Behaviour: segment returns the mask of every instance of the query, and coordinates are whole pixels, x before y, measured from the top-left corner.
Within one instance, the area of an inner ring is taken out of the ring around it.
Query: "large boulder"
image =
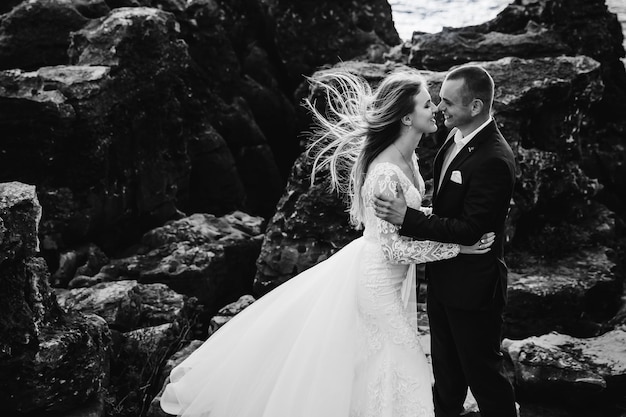
[[[114,348],[114,354],[115,360],[112,366],[111,388],[108,392],[119,401],[119,406],[125,411],[119,414],[136,416],[143,415],[148,408],[159,386],[159,371],[166,359],[172,354],[172,349],[180,342],[182,328],[175,322],[154,326],[141,328],[121,334]]]
[[[181,321],[184,315],[185,297],[173,291],[163,284],[140,284],[133,280],[122,280],[113,282],[101,283],[91,287],[79,288],[68,290],[56,289],[57,298],[60,306],[67,310],[72,310],[99,315],[105,319],[110,328],[120,331],[128,331],[144,327],[148,327]]]
[[[79,407],[101,392],[109,382],[109,373],[111,336],[107,326],[103,319],[95,315],[72,314],[64,315],[62,319],[42,327],[38,342],[19,353],[15,352],[9,357],[0,359],[0,398],[3,402],[3,410],[13,415],[20,413],[36,413],[41,416],[45,412],[64,412]]]
[[[157,385],[162,388],[156,395],[150,404],[147,412],[146,417],[166,417],[171,416],[161,409],[160,402],[161,397],[165,389],[167,381],[169,382],[169,373],[204,343],[202,340],[193,340],[180,348],[180,349],[170,356],[162,369],[159,381]]]
[[[0,173],[2,179],[22,179],[37,185],[44,212],[41,233],[44,251],[58,251],[86,241],[95,241],[107,252],[128,244],[150,228],[179,215],[178,209],[191,208],[217,212],[231,210],[243,205],[243,189],[230,152],[223,138],[212,129],[207,113],[188,87],[190,61],[185,45],[178,38],[177,25],[171,15],[154,9],[121,9],[100,20],[94,20],[82,31],[73,34],[70,54],[77,65],[42,68],[34,72],[13,70],[0,73],[0,107],[7,116],[2,123],[4,134]],[[189,203],[191,191],[201,196],[202,205]],[[29,128],[14,122],[9,120],[23,121]]]
[[[441,32],[433,34],[417,34],[413,37],[409,61],[409,65],[430,70],[444,71],[453,66],[473,61],[494,61],[504,57],[511,56],[527,59],[572,54],[570,48],[563,42],[558,34],[553,31],[539,26],[530,21],[521,33],[504,33],[495,31],[484,33],[476,32],[466,29],[444,28]]]
[[[367,54],[368,48],[373,44],[391,46],[398,45],[401,41],[393,25],[390,6],[386,0],[370,0],[366,2],[354,0],[328,1],[308,0],[304,1],[282,0],[273,0],[268,2],[269,12],[275,21],[276,28],[274,41],[279,54],[287,69],[290,82],[294,88],[300,83],[302,74],[310,74],[320,65],[333,64],[342,60],[346,61]]]
[[[203,305],[206,313],[210,317],[223,306],[251,292],[255,269],[255,261],[259,253],[261,244],[263,219],[236,212],[220,218],[206,214],[197,214],[175,221],[170,222],[145,234],[141,245],[132,256],[114,259],[92,278],[91,282],[86,281],[83,285],[92,285],[98,282],[102,282],[132,279],[144,284],[163,283],[179,293],[194,297]]]
[[[36,195],[35,186],[14,182],[0,183],[0,266],[6,261],[10,262],[17,259],[33,257],[39,249],[39,242],[37,234],[38,226],[42,211]]]
[[[67,314],[58,306],[55,296],[48,283],[49,275],[45,261],[37,255],[37,229],[41,211],[33,186],[13,182],[8,184],[0,184],[0,240],[3,256],[0,262],[0,364],[0,399],[3,411],[13,415],[20,413],[42,413],[46,411],[65,411],[81,405],[99,393],[108,382],[111,336],[105,321],[96,315]]]
[[[9,357],[39,343],[42,328],[60,317],[61,313],[51,292],[47,279],[48,274],[45,262],[36,256],[38,249],[37,227],[41,216],[41,208],[38,202],[34,186],[13,182],[0,184],[0,290],[3,300],[0,304],[0,358]]]
[[[621,302],[621,281],[616,263],[607,257],[608,248],[583,248],[564,259],[550,260],[529,253],[516,254],[518,258],[509,275],[508,302],[504,316],[504,335],[509,338],[518,339],[555,331],[580,337],[596,336],[607,329],[607,323],[617,312]]]
[[[626,356],[623,351],[626,344],[626,331],[617,329],[593,338],[581,339],[554,332],[546,335],[520,340],[505,340],[502,345],[514,363],[516,391],[519,397],[539,399],[547,403],[564,402],[576,406],[587,406],[591,404],[614,403],[620,399],[626,389]]]
[[[35,1],[24,1],[5,15],[0,16],[0,70],[19,68],[25,70],[34,70],[42,66],[63,65],[68,64],[67,50],[70,44],[70,32],[81,29],[90,19],[79,11],[73,1],[37,0]],[[107,13],[109,9],[101,0],[101,16]]]

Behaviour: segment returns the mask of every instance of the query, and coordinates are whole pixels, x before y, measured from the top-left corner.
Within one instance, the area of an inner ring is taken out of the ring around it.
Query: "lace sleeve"
[[[377,229],[382,250],[384,257],[387,261],[398,264],[426,263],[455,257],[459,253],[460,247],[458,244],[442,243],[425,240],[415,240],[401,236],[398,233],[399,228],[392,224],[376,217]],[[400,185],[397,174],[391,170],[386,170],[378,175],[375,179],[375,192],[384,195],[391,196],[396,194],[396,189]]]

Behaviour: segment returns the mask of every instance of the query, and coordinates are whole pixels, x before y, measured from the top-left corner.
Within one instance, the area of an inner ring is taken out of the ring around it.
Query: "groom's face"
[[[456,127],[460,128],[472,122],[471,107],[471,102],[466,104],[465,90],[464,80],[460,79],[454,79],[450,80],[446,79],[442,85],[440,93],[441,101],[438,106],[438,110],[443,113],[446,127],[451,128]]]

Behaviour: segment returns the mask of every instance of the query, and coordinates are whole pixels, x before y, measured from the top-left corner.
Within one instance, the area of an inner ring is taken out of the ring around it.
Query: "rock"
[[[318,67],[325,64],[333,64],[341,60],[345,61],[367,53],[372,44],[380,44],[389,46],[398,45],[401,41],[394,27],[388,2],[380,0],[370,0],[366,2],[351,0],[339,3],[331,1],[315,1],[311,0],[296,2],[289,0],[273,0],[268,3],[270,15],[275,23],[274,41],[278,52],[287,69],[290,83],[295,87],[300,83],[302,74],[309,75]]]
[[[203,344],[204,342],[200,340],[193,340],[186,345],[171,356],[167,361],[162,370],[160,381],[157,385],[162,387],[160,391],[151,402],[146,417],[166,417],[169,415],[163,411],[160,406],[160,400],[166,385],[166,381],[169,381],[169,375],[172,369],[178,365]]]
[[[619,398],[626,388],[624,384],[626,371],[626,332],[622,330],[614,330],[600,336],[586,339],[580,339],[554,332],[544,335],[516,341],[504,340],[503,345],[513,361],[515,368],[516,386],[518,395],[553,402],[564,401],[571,404],[586,405],[592,403],[613,402]]]
[[[191,169],[189,175],[188,192],[189,197],[188,202],[180,206],[190,213],[206,212],[211,213],[228,213],[242,207],[246,198],[246,190],[239,175],[235,160],[224,139],[211,125],[207,125],[205,131],[190,138],[188,143]]]
[[[6,0],[6,1],[1,4],[3,5],[0,5],[0,14],[3,14],[9,12],[14,7],[22,2],[24,0]]]
[[[190,54],[206,76],[212,91],[223,97],[226,107],[235,106],[234,111],[237,116],[240,97],[245,99],[257,125],[275,156],[280,175],[278,180],[266,177],[267,187],[274,182],[282,189],[290,167],[298,152],[293,119],[288,117],[295,112],[290,90],[286,86],[284,68],[272,39],[275,26],[266,6],[262,2],[238,1],[196,0],[190,2],[183,17],[179,18],[182,35],[188,45]],[[230,135],[241,128],[236,124],[226,124],[229,118],[220,116],[212,122],[229,143],[254,144],[257,135]],[[256,204],[271,205],[269,212],[260,212],[266,217],[271,216],[280,194],[281,189],[275,194],[267,195],[261,200],[250,200],[246,210],[256,213],[253,208]],[[241,160],[238,165],[242,175],[251,169]],[[228,109],[221,109],[217,106],[220,114],[229,114]],[[215,100],[209,100],[206,105],[215,106]],[[257,190],[252,185],[246,189],[253,191]],[[240,152],[230,147],[236,155]],[[239,120],[239,125],[248,120]]]
[[[67,64],[69,60],[67,52],[70,42],[70,33],[81,28],[88,22],[88,18],[82,15],[70,1],[38,0],[36,1],[24,1],[8,13],[0,17],[0,70],[19,68],[27,70],[34,70],[42,66]]]
[[[59,257],[59,267],[52,276],[54,287],[66,287],[73,278],[77,276],[93,277],[102,267],[107,264],[109,260],[105,253],[100,248],[92,244],[74,250],[61,253]]]
[[[13,415],[17,413],[31,413],[40,415],[45,411],[65,411],[80,406],[99,393],[108,382],[111,335],[105,321],[96,315],[65,314],[58,304],[49,284],[49,272],[44,259],[35,256],[38,250],[37,229],[41,214],[34,187],[14,182],[0,185],[0,247],[3,257],[0,262],[0,365],[0,400],[4,412]]]
[[[18,123],[1,123],[6,152],[0,154],[0,178],[26,178],[37,185],[44,212],[41,228],[43,248],[55,260],[55,254],[87,241],[94,242],[108,254],[127,245],[147,230],[179,215],[179,208],[193,207],[199,211],[210,210],[218,212],[241,207],[244,195],[230,192],[242,187],[232,157],[222,137],[212,131],[209,114],[195,94],[202,94],[202,81],[193,71],[186,47],[178,37],[177,25],[172,15],[155,9],[117,9],[104,19],[95,20],[72,36],[70,55],[77,65],[39,68],[36,72],[8,71],[0,73],[0,108],[7,120],[22,120],[31,127],[26,129]],[[211,204],[190,204],[190,193],[204,190],[210,182]],[[213,166],[214,170],[190,173],[197,165],[189,167],[192,163]],[[190,85],[196,83],[199,88],[197,93],[190,92]],[[207,173],[213,174],[209,180],[200,177]]]
[[[136,255],[113,260],[96,275],[107,281],[123,279],[134,279],[145,284],[160,282],[166,284],[179,293],[195,297],[203,304],[209,317],[216,313],[219,308],[250,292],[255,269],[254,265],[259,252],[262,238],[261,234],[263,219],[259,217],[253,217],[241,212],[235,212],[220,218],[207,214],[197,214],[172,222],[146,233]]]
[[[244,295],[234,302],[227,305],[220,309],[216,315],[212,317],[210,322],[208,332],[208,336],[212,335],[212,334],[229,321],[236,315],[242,311],[256,301],[254,297],[250,295]]]
[[[143,410],[147,410],[153,398],[152,386],[156,386],[159,374],[159,369],[170,353],[171,349],[179,343],[181,327],[176,323],[170,323],[157,326],[141,328],[122,334],[115,351],[115,368],[118,372],[113,375],[111,383],[117,398],[121,402],[126,404],[127,415],[138,415],[143,414]]]
[[[16,182],[0,183],[0,266],[7,261],[34,256],[39,249],[39,242],[37,234],[38,223],[41,217],[41,207],[38,201],[34,186]]]
[[[70,310],[96,314],[104,318],[110,328],[120,331],[124,331],[176,322],[183,318],[183,311],[185,304],[185,297],[171,290],[165,284],[140,284],[133,280],[124,280],[113,282],[104,282],[88,288],[79,288],[68,290],[57,290],[57,298],[61,307]]]
[[[274,157],[263,133],[258,125],[250,108],[245,100],[237,95],[228,105],[222,106],[219,110],[219,117],[218,129],[227,142],[235,159],[239,175],[246,192],[246,211],[268,217],[272,214],[283,187],[283,182],[280,177]]]
[[[521,58],[539,58],[563,55],[571,55],[572,51],[556,32],[538,25],[531,21],[523,32],[511,34],[493,31],[486,33],[475,32],[468,28],[459,29],[445,28],[440,32],[435,34],[418,34],[413,36],[409,64],[414,67],[438,71],[445,71],[451,67],[473,61],[495,61],[502,58],[511,56]]]
[[[87,401],[87,402],[71,411],[64,413],[64,417],[107,417],[107,414],[105,404],[105,398],[104,393],[99,393],[93,398]]]
[[[79,407],[95,395],[108,383],[111,336],[104,320],[96,315],[86,315],[74,314],[63,316],[62,320],[42,327],[39,342],[19,353],[14,352],[10,359],[0,358],[0,399],[3,404],[3,411],[11,413],[36,413],[41,416],[44,411],[66,411]]]
[[[127,353],[138,354],[144,357],[140,358],[145,360],[152,359],[155,364],[159,364],[163,358],[157,356],[165,353],[171,344],[178,335],[178,326],[174,323],[167,323],[162,325],[140,328],[123,334],[123,344],[122,349]],[[140,366],[144,363],[143,361],[137,364]]]
[[[48,284],[49,275],[45,262],[40,258],[29,257],[21,260],[2,264],[0,268],[0,294],[2,301],[0,305],[0,360],[10,358],[21,353],[35,348],[45,341],[45,333],[47,326],[61,318],[62,313]]]
[[[506,337],[518,339],[554,331],[584,337],[595,336],[606,329],[604,323],[614,316],[620,306],[621,286],[615,263],[608,258],[606,248],[579,248],[578,252],[560,260],[546,259],[527,253],[518,255],[520,263],[512,265],[509,274],[508,301],[504,314],[504,333]]]

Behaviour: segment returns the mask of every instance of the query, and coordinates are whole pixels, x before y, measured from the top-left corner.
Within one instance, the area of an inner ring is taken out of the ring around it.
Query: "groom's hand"
[[[397,187],[398,193],[396,196],[387,195],[383,195],[377,192],[374,197],[374,207],[376,216],[383,220],[384,220],[397,226],[401,226],[407,211],[407,206],[402,187]]]

